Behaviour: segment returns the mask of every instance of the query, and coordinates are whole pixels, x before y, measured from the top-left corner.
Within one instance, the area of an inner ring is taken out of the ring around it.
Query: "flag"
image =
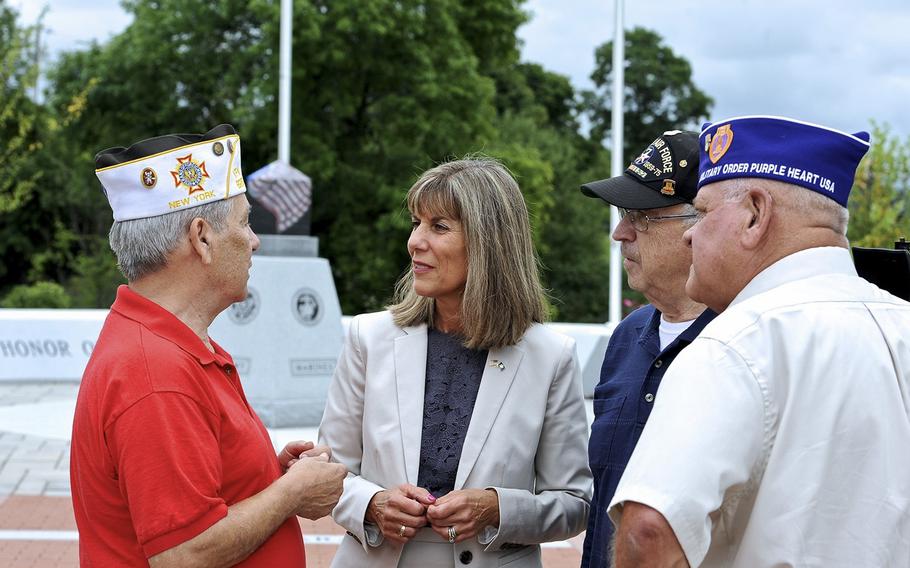
[[[302,218],[309,209],[312,201],[312,188],[311,179],[305,174],[285,162],[279,160],[271,163],[247,176],[247,187],[253,197],[275,217],[277,233],[282,233]]]

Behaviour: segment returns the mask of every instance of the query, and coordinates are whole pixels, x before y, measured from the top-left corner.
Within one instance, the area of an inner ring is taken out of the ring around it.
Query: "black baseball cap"
[[[629,165],[622,175],[584,184],[580,189],[587,196],[600,198],[612,205],[627,209],[649,209],[665,207],[693,201],[697,192],[699,150],[697,133],[685,131],[674,130],[665,132],[655,140],[637,157]]]

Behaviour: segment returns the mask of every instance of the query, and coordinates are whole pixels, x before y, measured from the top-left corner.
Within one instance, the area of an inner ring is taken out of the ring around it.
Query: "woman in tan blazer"
[[[407,194],[413,229],[407,244],[412,263],[398,285],[395,304],[388,311],[354,317],[330,389],[318,436],[350,471],[333,517],[348,530],[331,566],[343,568],[392,567],[541,567],[540,543],[572,537],[585,528],[592,488],[586,453],[586,417],[574,341],[543,326],[546,310],[524,199],[514,179],[500,163],[486,158],[449,162],[425,172]]]

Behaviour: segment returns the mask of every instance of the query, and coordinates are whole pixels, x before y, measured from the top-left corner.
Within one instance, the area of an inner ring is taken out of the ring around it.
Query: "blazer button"
[[[460,553],[459,558],[461,563],[466,565],[471,563],[473,559],[473,555],[471,551],[465,550]]]

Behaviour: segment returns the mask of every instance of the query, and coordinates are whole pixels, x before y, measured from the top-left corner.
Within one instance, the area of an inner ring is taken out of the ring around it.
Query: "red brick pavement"
[[[70,499],[66,497],[22,496],[0,497],[0,531],[15,530],[75,531],[76,527]],[[42,540],[0,540],[0,566],[7,568],[69,568],[78,566],[78,545],[76,541]],[[548,568],[574,568],[580,565],[581,536],[571,540],[572,547],[545,548],[543,552],[544,566]],[[324,544],[307,544],[308,568],[328,568],[337,546]],[[332,535],[343,534],[343,530],[328,517],[317,521],[300,520],[304,535]]]

